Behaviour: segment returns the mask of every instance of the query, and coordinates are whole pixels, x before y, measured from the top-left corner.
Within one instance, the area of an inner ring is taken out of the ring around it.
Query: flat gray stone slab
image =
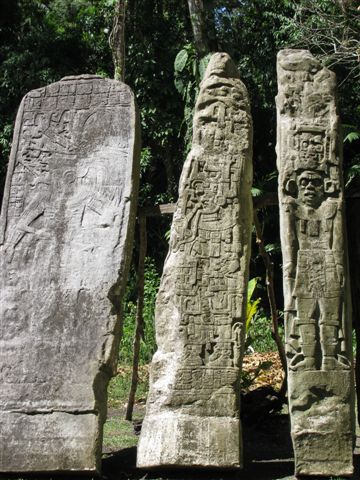
[[[237,468],[242,465],[242,444],[240,418],[240,372],[245,332],[246,297],[252,217],[251,187],[252,177],[252,126],[248,94],[232,61],[227,54],[218,53],[213,55],[205,73],[195,108],[192,149],[185,162],[180,182],[179,199],[173,220],[168,257],[165,264],[156,306],[156,329],[158,350],[152,361],[149,396],[139,444],[137,461],[139,467],[156,467],[160,466]]]
[[[120,303],[126,280],[131,254],[139,175],[139,132],[134,96],[128,86],[116,81],[85,75],[78,77],[69,77],[41,89],[32,91],[24,97],[17,117],[0,224],[1,236],[0,368],[0,472],[95,471],[100,469],[103,424],[106,414],[106,389],[116,361],[120,327]]]

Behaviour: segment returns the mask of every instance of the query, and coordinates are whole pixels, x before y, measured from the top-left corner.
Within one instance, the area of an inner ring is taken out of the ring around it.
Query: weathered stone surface
[[[106,388],[116,360],[120,323],[120,301],[126,278],[131,249],[138,183],[138,127],[134,97],[130,89],[122,83],[93,76],[68,77],[41,89],[32,91],[24,97],[17,118],[1,218],[0,389],[0,472],[23,471],[94,471],[99,469],[102,443],[102,427],[106,414]]]
[[[281,239],[283,256],[286,338],[289,378],[289,400],[296,469],[296,474],[334,476],[350,475],[352,471],[353,425],[353,377],[351,357],[351,321],[348,310],[349,305],[346,251],[343,229],[344,215],[343,210],[342,153],[335,93],[336,82],[335,75],[319,63],[307,50],[284,50],[279,52],[277,65],[279,89],[277,98],[278,120],[278,156]]]
[[[250,191],[252,178],[252,128],[248,96],[232,61],[227,54],[218,53],[212,56],[204,77],[195,109],[192,149],[184,165],[180,182],[179,199],[172,226],[169,253],[165,264],[156,306],[156,329],[158,349],[152,361],[149,398],[139,444],[137,462],[140,467],[173,466],[198,466],[232,468],[241,466],[241,432],[239,416],[239,386],[240,368],[243,351],[244,326],[252,212]]]

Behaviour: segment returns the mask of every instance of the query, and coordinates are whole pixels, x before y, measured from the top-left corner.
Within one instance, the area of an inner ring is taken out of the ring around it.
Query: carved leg
[[[303,355],[304,355],[304,360],[297,365],[306,370],[310,370],[315,369],[315,360],[316,342],[315,323],[315,319],[310,319],[314,322],[310,324],[304,324],[299,326],[300,330],[300,343]]]
[[[336,369],[337,360],[336,359],[336,355],[338,340],[338,328],[334,326],[330,326],[320,325],[321,351],[322,349],[322,362],[321,369],[327,371]]]
[[[322,355],[322,361],[321,370],[327,371],[339,369],[344,369],[343,365],[337,360],[337,354],[340,350],[339,339],[339,316],[340,298],[336,297],[321,299],[319,303],[321,313],[320,326],[320,339]]]
[[[306,298],[297,298],[297,317],[295,320],[299,334],[299,345],[302,353],[293,358],[295,361],[293,367],[294,370],[300,369],[311,370],[315,369],[316,335],[316,320],[315,315],[316,303],[314,299]],[[303,357],[303,360],[299,362],[294,359],[297,357]]]

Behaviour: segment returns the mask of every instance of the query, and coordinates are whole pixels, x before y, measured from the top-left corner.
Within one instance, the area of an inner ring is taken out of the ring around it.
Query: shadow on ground
[[[105,479],[112,480],[128,480],[132,479],[137,480],[150,480],[154,479],[173,480],[231,480],[235,479],[244,480],[268,480],[292,478],[293,466],[292,460],[285,461],[281,460],[261,462],[249,462],[244,469],[240,471],[211,470],[207,469],[181,470],[174,469],[170,470],[161,469],[148,471],[144,469],[136,469],[135,465],[136,459],[136,446],[122,451],[114,453],[103,461],[103,475]]]
[[[257,425],[243,425],[243,436],[246,440],[244,447],[244,469],[237,471],[211,470],[207,469],[185,470],[154,470],[148,471],[141,469],[136,469],[136,447],[125,449],[111,454],[103,460],[103,476],[111,480],[140,479],[145,478],[150,480],[155,479],[216,480],[244,479],[249,480],[270,480],[292,478],[293,469],[292,448],[289,433],[289,421],[287,415],[274,415]]]
[[[277,414],[269,417],[255,425],[243,425],[243,436],[246,440],[244,444],[244,469],[239,471],[193,470],[154,470],[148,471],[141,469],[136,469],[136,447],[128,448],[111,454],[103,460],[103,474],[104,480],[146,480],[158,479],[169,480],[261,480],[290,480],[294,478],[293,473],[294,469],[293,456],[290,434],[289,419],[288,415],[281,415]],[[360,455],[355,455],[355,469],[354,480],[360,478]],[[318,480],[315,477],[307,477],[312,480]],[[302,476],[302,480],[307,478]]]

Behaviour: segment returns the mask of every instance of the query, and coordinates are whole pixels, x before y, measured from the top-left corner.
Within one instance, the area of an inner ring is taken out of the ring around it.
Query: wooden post
[[[145,261],[147,245],[146,218],[144,214],[140,213],[138,217],[139,227],[140,246],[139,247],[138,272],[138,298],[137,302],[136,325],[133,347],[134,351],[133,356],[132,377],[125,419],[130,421],[132,420],[133,410],[135,400],[135,396],[138,383],[138,372],[140,352],[140,343],[144,333],[143,309],[144,301],[144,277]]]

